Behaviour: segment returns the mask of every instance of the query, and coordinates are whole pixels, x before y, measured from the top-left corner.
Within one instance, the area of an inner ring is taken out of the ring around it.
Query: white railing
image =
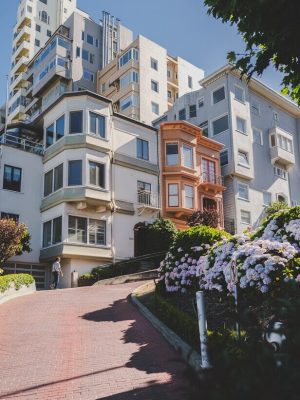
[[[139,206],[150,207],[155,208],[159,208],[159,198],[158,193],[150,192],[152,191],[142,190],[138,190],[137,195],[137,202]]]
[[[221,176],[219,176],[213,173],[203,172],[201,175],[201,183],[208,183],[218,185],[223,185],[223,177]]]
[[[9,134],[4,134],[0,136],[0,145],[4,144],[24,150],[30,152],[41,155],[45,154],[44,153],[44,147],[42,144],[31,141],[27,139],[17,137],[13,135]]]

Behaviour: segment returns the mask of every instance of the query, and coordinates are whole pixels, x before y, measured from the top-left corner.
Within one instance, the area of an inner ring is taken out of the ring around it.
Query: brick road
[[[178,356],[160,335],[127,299],[128,294],[141,283],[39,292],[35,294],[12,300],[0,306],[0,399],[50,400],[69,399],[93,400],[97,399],[116,400],[138,399],[147,400],[184,400],[189,399],[188,389],[190,385],[185,373],[186,368]]]

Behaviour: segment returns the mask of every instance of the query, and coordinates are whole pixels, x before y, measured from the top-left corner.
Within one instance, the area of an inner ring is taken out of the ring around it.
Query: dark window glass
[[[63,114],[63,116],[59,118],[56,122],[56,141],[60,139],[64,136],[65,122],[65,117]]]
[[[225,99],[225,90],[223,86],[222,88],[218,89],[217,90],[213,92],[213,104],[215,104]]]
[[[179,161],[179,157],[178,144],[176,143],[167,143],[166,146],[166,159],[167,165],[171,165],[170,166],[174,165],[178,165]]]
[[[17,214],[9,213],[5,212],[1,212],[1,219],[11,219],[15,221],[15,222],[19,222],[19,215]]]
[[[138,138],[137,141],[137,157],[141,159],[148,160],[149,160],[149,145],[148,141],[143,140]]]
[[[83,131],[83,111],[73,111],[71,112],[70,113],[70,122],[69,133],[71,134],[78,133],[82,133]]]
[[[51,246],[52,242],[51,235],[52,225],[52,221],[48,221],[43,224],[43,247],[46,247]]]
[[[82,50],[82,59],[87,60],[85,61],[89,61],[89,52],[87,50],[83,49]]]
[[[222,151],[220,154],[220,160],[221,166],[227,165],[229,161],[228,156],[228,150],[224,150],[226,151]]]
[[[56,191],[63,187],[63,164],[61,164],[55,168],[54,169],[54,191]]]
[[[87,40],[86,38],[87,43],[91,44],[92,46],[94,42],[94,40],[93,36],[92,36],[88,34],[87,35]]]
[[[213,120],[212,126],[213,124],[213,135],[215,135],[227,130],[228,128],[228,115],[226,115],[222,117],[214,121]]]
[[[46,148],[47,148],[53,144],[54,142],[54,124],[51,124],[46,130]]]
[[[20,192],[21,190],[21,185],[22,169],[20,168],[15,167],[7,165],[4,165],[3,187],[3,189],[11,190],[13,191]]]
[[[100,186],[98,187],[104,188],[105,186],[105,168],[104,164],[101,164],[90,161],[89,164],[89,170],[90,184],[93,185]]]
[[[52,244],[60,243],[62,240],[62,217],[58,217],[53,220],[53,233],[52,238],[53,236]]]
[[[44,197],[45,197],[52,193],[53,189],[53,170],[51,170],[45,174],[44,177]]]
[[[178,118],[180,120],[186,120],[186,109],[184,109],[186,108],[182,109],[179,111]]]
[[[190,118],[193,118],[197,116],[196,105],[190,105],[189,108],[189,114]]]
[[[105,138],[105,117],[94,113],[90,112],[90,132],[94,134],[96,134],[103,138]]]
[[[74,161],[69,161],[68,176],[68,186],[71,186],[82,185],[82,161],[80,160],[72,160]]]
[[[76,51],[76,56],[77,58],[80,57],[81,51],[80,52],[80,47],[77,46]]]

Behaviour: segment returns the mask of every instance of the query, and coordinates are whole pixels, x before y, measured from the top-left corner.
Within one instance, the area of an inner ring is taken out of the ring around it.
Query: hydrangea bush
[[[261,293],[265,293],[280,289],[286,282],[293,281],[300,282],[300,207],[294,207],[289,209],[278,212],[264,222],[261,228],[251,236],[243,235],[231,238],[223,237],[222,241],[211,246],[211,243],[204,243],[188,252],[182,253],[181,248],[173,248],[167,255],[165,259],[161,264],[161,278],[164,282],[168,292],[184,292],[192,288],[208,290],[214,290],[232,293],[236,284],[242,289],[254,289]],[[175,256],[177,250],[179,257]]]

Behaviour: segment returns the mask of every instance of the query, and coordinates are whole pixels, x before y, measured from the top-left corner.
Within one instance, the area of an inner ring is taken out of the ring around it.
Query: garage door
[[[30,274],[34,277],[36,284],[36,288],[40,290],[42,289],[46,289],[48,287],[49,275],[49,267],[43,265],[35,264],[26,264],[12,263],[8,263],[3,267],[5,275],[6,274],[17,273],[23,273]]]

